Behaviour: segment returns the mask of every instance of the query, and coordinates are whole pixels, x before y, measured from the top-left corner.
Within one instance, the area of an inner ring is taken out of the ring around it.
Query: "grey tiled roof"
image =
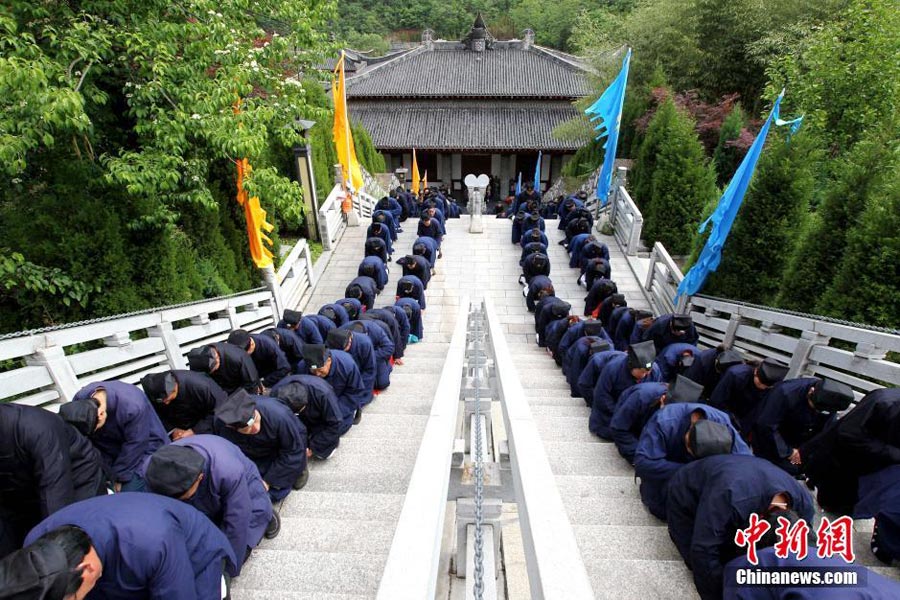
[[[481,52],[468,51],[461,43],[438,41],[429,50],[424,44],[377,65],[369,65],[347,81],[347,98],[424,97],[461,98],[492,97],[515,98],[579,98],[592,93],[584,73],[586,69],[575,57],[536,46],[527,47],[520,41],[497,41],[492,49]]]
[[[383,150],[409,149],[413,147],[425,150],[446,150],[513,151],[517,150],[576,151],[586,140],[561,140],[553,137],[552,132],[557,125],[582,115],[572,105],[564,101],[525,102],[433,101],[350,100],[349,107],[351,118],[362,123],[370,134],[376,148]]]

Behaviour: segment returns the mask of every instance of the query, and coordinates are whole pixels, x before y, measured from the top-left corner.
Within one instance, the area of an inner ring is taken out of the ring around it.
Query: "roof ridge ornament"
[[[532,47],[535,43],[535,34],[534,30],[530,28],[523,29],[523,49],[528,49]]]
[[[469,50],[475,52],[483,52],[488,49],[492,49],[496,40],[487,29],[483,18],[481,12],[478,12],[472,27],[469,33],[462,41],[463,45]]]
[[[422,43],[426,48],[428,50],[433,50],[434,46],[434,35],[435,33],[433,29],[427,28],[422,32]]]

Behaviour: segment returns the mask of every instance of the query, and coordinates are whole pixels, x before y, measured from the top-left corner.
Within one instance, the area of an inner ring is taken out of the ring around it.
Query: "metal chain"
[[[483,316],[483,312],[477,311],[474,316],[474,343],[473,352],[475,360],[474,379],[475,400],[474,404],[475,434],[475,466],[474,470],[475,486],[475,523],[474,546],[474,594],[475,600],[483,600],[484,583],[483,546],[483,519],[484,483],[482,443],[483,436],[481,416],[480,373],[483,362],[480,355],[480,321]]]
[[[232,294],[182,303],[146,309],[69,323],[4,334],[0,335],[0,341],[20,337],[39,334],[110,321],[125,318],[169,310],[227,299],[268,290],[268,287],[259,287]]]

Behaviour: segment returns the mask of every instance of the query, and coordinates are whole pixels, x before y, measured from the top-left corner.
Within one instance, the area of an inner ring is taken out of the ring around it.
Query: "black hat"
[[[771,386],[783,380],[788,371],[788,367],[771,358],[765,358],[758,367],[756,373],[761,383],[768,386]]]
[[[237,329],[230,333],[227,340],[228,343],[239,347],[245,350],[249,349],[251,338],[249,332],[243,329]]]
[[[609,342],[605,340],[597,340],[590,344],[589,350],[589,354],[592,355],[601,352],[607,351],[611,349]]]
[[[412,251],[414,255],[425,255],[427,251],[426,244],[419,242],[412,245]]]
[[[240,428],[246,427],[252,424],[254,420],[256,407],[256,402],[246,390],[242,389],[238,389],[230,395],[215,408],[215,416],[229,427]]]
[[[405,296],[413,293],[415,289],[413,282],[408,280],[401,280],[398,285],[398,295]]]
[[[83,435],[90,436],[96,429],[98,421],[98,404],[92,399],[89,398],[85,399],[73,401],[60,405],[59,414],[62,419],[71,425]]]
[[[216,365],[216,358],[214,350],[211,346],[202,346],[188,351],[187,357],[188,365],[191,370],[206,373],[210,373]]]
[[[415,260],[409,255],[405,255],[398,259],[396,263],[402,266],[409,266],[415,264]]]
[[[361,286],[357,284],[352,284],[347,287],[346,292],[346,297],[359,300],[359,299],[363,298],[364,294]]]
[[[324,345],[318,344],[305,344],[302,349],[302,355],[308,369],[310,370],[322,368],[325,364],[330,354],[329,350]]]
[[[358,315],[359,309],[355,303],[347,299],[338,304],[347,311],[348,315],[351,319],[355,319]]]
[[[697,402],[705,387],[682,375],[677,375],[675,380],[669,387],[666,396],[667,403],[688,402]]]
[[[426,212],[424,210],[420,216],[420,220],[422,221],[425,221],[431,219],[431,216]]]
[[[59,543],[48,539],[40,538],[32,544],[8,555],[0,562],[0,588],[3,592],[2,597],[11,600],[59,600],[64,598],[70,577],[69,561],[65,551]]]
[[[284,311],[283,316],[283,320],[287,325],[292,327],[298,325],[303,315],[302,311],[290,310],[289,309]]]
[[[326,339],[326,344],[329,348],[343,351],[352,334],[348,329],[333,329],[328,332]]]
[[[705,419],[701,419],[691,426],[688,436],[688,446],[693,456],[697,459],[720,454],[730,454],[733,443],[733,435],[728,426]]]
[[[172,444],[161,447],[152,455],[147,466],[145,478],[148,489],[153,492],[162,495],[176,498],[185,494],[192,486],[204,469],[206,461],[199,452],[190,447]]]
[[[829,379],[825,379],[815,385],[813,394],[811,398],[813,405],[817,410],[829,412],[833,412],[842,411],[848,408],[854,398],[853,390],[849,385]]]
[[[638,368],[645,369],[650,369],[656,357],[655,345],[653,341],[647,341],[630,345],[628,348],[628,366],[632,369]]]
[[[567,317],[571,308],[571,304],[564,302],[557,302],[550,306],[550,314],[553,319],[559,319]]]
[[[363,263],[360,268],[361,275],[368,276],[374,278],[376,274],[376,266],[371,263]]]
[[[686,331],[690,329],[693,324],[692,317],[688,315],[673,315],[673,316],[670,322],[671,329],[674,331]]]
[[[141,380],[141,384],[149,400],[154,403],[160,403],[175,391],[177,383],[173,373],[168,372],[162,373],[152,373],[144,376]]]
[[[638,322],[645,319],[653,317],[652,312],[646,310],[636,309],[633,314],[634,322]]]
[[[291,382],[272,391],[272,396],[290,408],[294,414],[298,414],[308,405],[309,393],[307,387],[299,382]]]
[[[325,317],[337,325],[338,325],[338,317],[337,313],[333,307],[326,305],[321,308],[318,314]],[[360,288],[356,285],[357,289]],[[350,291],[349,287],[347,291]]]
[[[542,233],[539,228],[531,228],[526,232],[529,237],[535,240],[542,240]]]
[[[683,368],[690,367],[694,363],[695,359],[693,350],[687,349],[679,353],[678,360],[678,365]]]
[[[616,293],[609,296],[611,303],[617,306],[623,306],[627,305],[626,299],[624,294]]]
[[[732,350],[725,350],[718,354],[715,360],[715,364],[716,370],[721,374],[731,367],[736,365],[743,364],[743,357],[739,352]]]
[[[601,335],[603,328],[602,322],[598,320],[587,320],[583,322],[583,328],[582,330],[585,336],[594,336]]]

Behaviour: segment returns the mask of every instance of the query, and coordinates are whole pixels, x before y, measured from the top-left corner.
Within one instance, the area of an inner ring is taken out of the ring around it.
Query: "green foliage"
[[[363,167],[370,173],[383,173],[386,169],[384,158],[375,148],[370,136],[363,126],[358,123],[352,123],[351,129],[357,157]]]
[[[771,303],[779,290],[785,265],[792,252],[803,215],[808,211],[816,186],[815,179],[821,157],[814,139],[802,132],[787,141],[782,131],[771,131],[748,191],[722,252],[722,261],[717,271],[711,274],[703,291],[709,294],[763,304]]]
[[[385,55],[390,49],[390,43],[381,35],[377,33],[360,33],[356,31],[352,31],[344,36],[345,45],[350,48],[363,52],[368,52],[370,56],[376,57]]]
[[[631,195],[637,205],[642,211],[646,211],[650,205],[652,197],[652,181],[657,165],[658,155],[668,133],[673,127],[677,111],[673,101],[669,98],[660,105],[649,123],[641,141],[631,175]]]
[[[814,217],[799,241],[796,251],[789,262],[777,301],[778,306],[812,313],[826,288],[834,279],[845,251],[848,232],[856,227],[860,214],[886,186],[885,180],[900,168],[900,154],[896,146],[897,128],[886,128],[856,144],[851,152],[833,168],[835,175],[828,185],[825,195]]]
[[[55,310],[57,303],[67,308],[74,305],[83,307],[87,305],[90,295],[97,290],[93,285],[74,279],[60,269],[37,265],[24,259],[22,254],[5,249],[0,249],[0,305],[3,309],[0,324],[12,328],[16,328],[16,322],[21,320],[25,312],[30,322],[38,323],[48,318],[53,319],[51,312]]]
[[[745,153],[729,143],[738,139],[747,122],[747,118],[740,105],[737,103],[725,119],[720,130],[719,141],[714,151],[712,159],[717,175],[717,184],[723,188],[731,179],[741,162]]]
[[[900,321],[900,295],[897,288],[900,277],[900,172],[895,168],[884,181],[879,183],[869,196],[866,208],[860,216],[858,224],[848,233],[843,254],[834,279],[817,304],[816,312],[854,321],[895,328]]]
[[[715,174],[706,164],[703,147],[694,129],[694,123],[689,116],[675,108],[671,100],[667,100],[660,108],[653,120],[659,118],[663,125],[657,125],[661,139],[656,152],[650,183],[649,207],[645,215],[644,238],[648,243],[660,240],[673,255],[686,255],[691,250],[702,210],[716,194]],[[651,172],[644,171],[645,180]]]
[[[606,140],[605,137],[600,140],[593,139],[579,149],[562,169],[561,176],[584,178],[588,176],[599,167],[604,159],[604,153],[603,146]]]

